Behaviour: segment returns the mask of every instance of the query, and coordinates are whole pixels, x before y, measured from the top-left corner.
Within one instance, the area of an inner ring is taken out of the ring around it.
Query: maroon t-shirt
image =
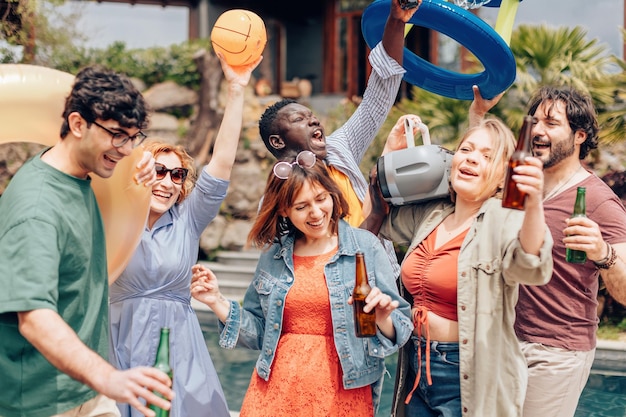
[[[515,331],[520,340],[544,344],[549,346],[579,351],[588,351],[594,348],[596,343],[597,318],[597,298],[599,279],[599,271],[589,259],[583,264],[568,263],[565,259],[566,249],[562,241],[563,237],[562,231],[566,227],[565,220],[571,216],[578,186],[586,187],[586,213],[589,218],[599,224],[604,240],[612,244],[626,242],[626,211],[620,200],[606,184],[594,174],[544,202],[545,219],[554,239],[553,256],[554,267],[552,278],[548,284],[541,286],[520,286],[520,293],[516,311]]]

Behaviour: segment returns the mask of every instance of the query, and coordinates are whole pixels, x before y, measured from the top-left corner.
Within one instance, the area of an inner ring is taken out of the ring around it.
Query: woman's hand
[[[366,303],[363,310],[365,312],[375,311],[377,327],[384,336],[391,340],[395,340],[395,329],[392,321],[390,317],[391,313],[399,306],[399,300],[394,300],[388,295],[384,293],[377,287],[373,287],[365,300]],[[348,304],[353,305],[353,300],[351,295],[348,300]]]
[[[225,298],[220,294],[217,278],[211,270],[200,264],[196,264],[192,268],[191,295],[197,300],[212,308],[219,300]]]
[[[231,85],[236,85],[244,87],[247,86],[250,80],[252,72],[259,64],[262,60],[264,56],[261,56],[256,60],[250,64],[238,66],[230,66],[225,60],[223,56],[220,52],[216,52],[217,57],[219,58],[226,81]]]
[[[527,194],[524,209],[524,219],[519,234],[520,243],[524,251],[530,254],[539,255],[542,246],[544,241],[544,236],[547,228],[544,215],[543,206],[543,185],[544,181],[543,166],[542,162],[538,158],[532,157],[527,157],[524,164],[514,168],[513,180],[517,183],[516,185],[519,190]]]
[[[380,289],[374,286],[366,298],[366,304],[364,308],[365,313],[374,310],[375,310],[376,316],[376,322],[379,327],[387,321],[393,310],[394,310],[399,306],[399,302],[397,300],[393,300],[390,296],[380,291]]]
[[[147,187],[151,187],[157,181],[156,176],[155,163],[155,159],[152,154],[148,151],[144,151],[141,159],[136,166],[137,172],[134,177],[137,184],[142,184]]]
[[[544,182],[543,163],[537,157],[526,157],[523,164],[516,166],[512,178],[516,183],[519,190],[527,194],[525,207],[534,207],[538,205],[542,205],[543,197],[543,186]]]
[[[208,306],[216,315],[222,323],[226,323],[228,317],[230,313],[231,303],[220,292],[217,278],[211,270],[200,264],[197,264],[192,267],[191,294],[195,299]]]
[[[396,123],[389,133],[381,155],[382,156],[390,152],[407,148],[407,141],[405,123],[407,119],[411,121],[411,125],[413,130],[412,137],[420,131],[419,127],[422,122],[419,116],[412,114],[406,114],[399,117]]]
[[[504,92],[497,95],[491,99],[487,99],[483,98],[477,85],[472,86],[473,94],[473,100],[470,106],[468,118],[469,118],[469,128],[477,126],[484,117],[500,100],[503,96]]]

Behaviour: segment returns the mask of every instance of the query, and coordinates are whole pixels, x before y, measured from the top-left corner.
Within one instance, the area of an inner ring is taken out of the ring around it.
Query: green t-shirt
[[[16,174],[0,199],[0,415],[4,417],[48,417],[71,409],[94,397],[97,393],[54,368],[19,332],[16,312],[43,309],[54,310],[63,318],[85,344],[104,358],[108,358],[108,317],[107,313],[108,283],[103,223],[89,180],[83,180],[62,173],[42,161],[39,154],[27,162]]]

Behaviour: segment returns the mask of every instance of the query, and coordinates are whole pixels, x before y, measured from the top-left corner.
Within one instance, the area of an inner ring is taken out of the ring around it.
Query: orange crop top
[[[457,287],[458,257],[462,243],[469,229],[468,228],[439,248],[435,248],[437,228],[411,252],[402,263],[401,274],[403,285],[413,298],[413,322],[417,331],[418,337],[422,337],[422,326],[426,327],[426,376],[428,385],[432,385],[430,370],[430,339],[428,323],[428,315],[429,311],[449,320],[458,321],[457,306]],[[418,345],[417,357],[418,361],[418,370],[413,387],[405,400],[405,404],[409,403],[412,396],[419,383],[421,376],[421,341]]]
[[[435,248],[437,229],[436,229],[409,254],[402,265],[401,271],[402,281],[406,289],[412,296],[414,301],[413,306],[417,308],[423,308],[449,320],[458,321],[457,310],[457,281],[458,257],[461,245],[468,230],[466,230],[439,248]]]

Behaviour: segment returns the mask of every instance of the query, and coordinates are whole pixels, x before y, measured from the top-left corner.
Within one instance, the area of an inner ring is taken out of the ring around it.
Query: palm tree
[[[525,105],[532,94],[540,85],[570,86],[591,95],[599,113],[599,121],[602,127],[600,137],[605,141],[619,140],[623,135],[623,128],[617,122],[616,113],[623,114],[624,106],[618,102],[617,92],[621,82],[623,87],[624,71],[623,62],[614,56],[609,55],[607,48],[596,40],[586,40],[586,30],[580,27],[568,28],[563,27],[555,29],[543,25],[539,26],[520,25],[513,35],[510,46],[517,63],[517,79],[505,97],[511,97],[514,101],[510,99],[503,100],[502,113],[506,122],[514,129],[521,125],[520,108],[525,109]]]

